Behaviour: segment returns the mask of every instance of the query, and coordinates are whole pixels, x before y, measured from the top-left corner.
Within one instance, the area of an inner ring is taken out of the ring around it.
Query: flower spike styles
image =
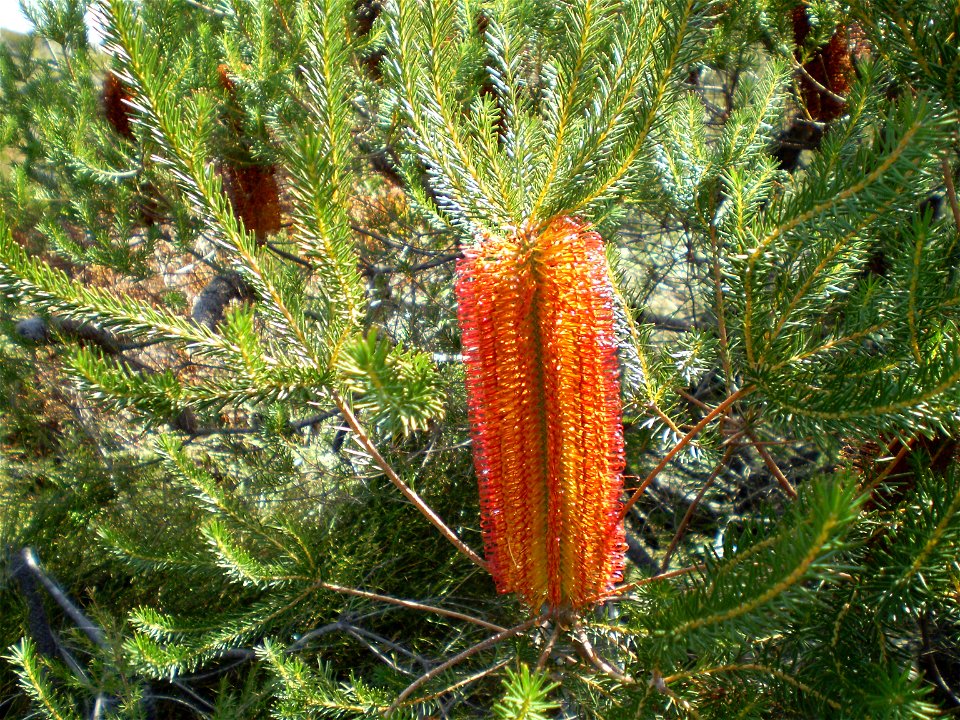
[[[515,592],[536,612],[546,603],[552,611],[577,610],[600,598],[622,575],[625,545],[621,511],[623,444],[614,323],[614,296],[601,237],[575,218],[556,218],[538,235],[521,231],[511,237],[489,239],[466,251],[458,266],[457,288],[475,466],[479,480],[485,552],[499,592]]]

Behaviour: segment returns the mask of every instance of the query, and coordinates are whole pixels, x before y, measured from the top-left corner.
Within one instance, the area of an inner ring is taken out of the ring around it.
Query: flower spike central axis
[[[475,466],[480,488],[483,537],[488,564],[499,592],[515,592],[536,612],[546,604],[552,612],[578,611],[606,593],[622,576],[625,547],[621,510],[623,442],[615,331],[615,301],[602,238],[577,219],[560,216],[537,234],[521,231],[507,238],[490,238],[467,250],[457,268],[457,292]]]

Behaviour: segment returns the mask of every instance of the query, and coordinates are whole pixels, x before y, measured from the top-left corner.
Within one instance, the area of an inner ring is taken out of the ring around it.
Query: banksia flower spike
[[[538,235],[521,231],[511,237],[490,239],[466,251],[458,266],[457,292],[464,351],[475,466],[479,480],[485,552],[498,592],[515,592],[536,612],[546,602],[552,611],[576,610],[597,600],[622,576],[624,545],[621,511],[623,444],[614,323],[614,298],[601,237],[577,220],[561,216]]]
[[[849,93],[854,72],[851,51],[851,45],[847,28],[839,25],[825,46],[818,48],[803,66],[804,72],[798,77],[801,96],[805,106],[813,120],[824,122],[833,120],[841,116],[845,110],[845,104],[834,97],[823,92],[820,87],[828,89],[835,96],[844,97]],[[810,19],[806,7],[802,6],[794,9],[792,16],[797,59],[801,56],[801,49],[811,31]]]
[[[276,168],[271,165],[245,165],[225,164],[222,169],[223,188],[231,202],[235,217],[243,222],[244,226],[249,232],[253,232],[258,242],[262,242],[269,235],[279,232],[282,227],[282,216],[279,185],[276,176]]]
[[[277,169],[275,165],[258,162],[252,158],[244,133],[242,121],[243,110],[237,99],[237,87],[227,64],[219,64],[217,71],[221,86],[227,91],[228,101],[226,105],[224,121],[230,132],[231,140],[235,147],[233,154],[240,157],[223,163],[221,170],[224,191],[230,200],[235,217],[243,223],[246,230],[254,234],[258,243],[262,244],[268,235],[279,232],[282,227],[280,188],[277,178]]]
[[[105,117],[117,134],[126,139],[132,140],[134,136],[130,121],[130,110],[126,103],[132,99],[129,89],[113,72],[108,72],[104,80],[101,97]]]

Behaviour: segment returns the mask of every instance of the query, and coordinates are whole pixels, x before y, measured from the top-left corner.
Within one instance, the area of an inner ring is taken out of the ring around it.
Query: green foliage
[[[958,14],[936,2],[804,3],[811,31],[798,48],[792,1],[389,1],[369,28],[365,5],[346,0],[254,0],[213,3],[107,0],[94,6],[108,36],[103,52],[87,44],[81,2],[48,0],[32,5],[38,39],[0,46],[0,584],[0,706],[9,716],[251,718],[445,717],[933,718],[960,705],[960,663],[957,659],[960,515],[956,438],[960,400],[958,145]],[[536,230],[562,215],[582,217],[606,237],[615,273],[628,489],[645,488],[624,516],[631,548],[622,586],[576,618],[562,608],[525,620],[514,598],[499,596],[472,550],[482,542],[452,285],[460,248],[488,237]],[[855,21],[868,39],[836,121],[811,122],[798,83],[838,27]],[[121,83],[118,106],[101,89],[109,76]],[[31,546],[44,561],[33,569],[17,561]]]
[[[368,423],[385,435],[400,433],[407,435],[415,431],[427,429],[429,422],[442,419],[443,407],[440,397],[439,380],[429,357],[423,353],[407,352],[399,346],[393,348],[377,338],[372,330],[365,339],[360,339],[347,348],[340,369],[354,398],[354,407],[370,413]]]
[[[854,14],[878,50],[878,55],[895,70],[898,82],[908,87],[914,83],[935,95],[949,108],[955,112],[960,102],[956,78],[960,72],[960,50],[949,38],[960,29],[960,18],[956,12],[949,12],[935,0],[928,0],[912,3],[906,7],[888,0],[866,0],[853,3]]]
[[[22,689],[41,710],[43,717],[55,720],[76,720],[80,717],[73,708],[74,703],[72,699],[66,698],[54,688],[37,654],[33,643],[26,639],[12,648],[7,660],[19,668],[19,676]]]
[[[544,675],[532,673],[527,665],[522,665],[516,673],[510,668],[506,668],[506,676],[503,680],[505,695],[493,708],[494,715],[501,720],[546,720],[547,714],[559,708],[559,704],[548,700],[549,693],[558,687],[558,683],[548,683]]]
[[[384,705],[385,695],[364,686],[362,680],[353,677],[349,683],[337,682],[331,669],[322,665],[315,669],[308,668],[303,662],[296,658],[285,657],[283,651],[267,643],[262,650],[262,656],[279,680],[281,688],[276,706],[272,716],[282,720],[291,720],[301,718],[336,718],[379,717],[378,707]]]
[[[440,211],[467,236],[503,232],[523,221],[535,227],[561,213],[600,216],[640,181],[659,111],[676,96],[675,74],[695,57],[696,33],[689,30],[703,9],[686,0],[659,6],[656,16],[645,17],[642,2],[617,8],[600,2],[553,6],[543,3],[491,8],[485,49],[475,31],[475,24],[456,3],[440,3],[422,7],[408,1],[388,5],[388,34],[393,51],[384,66],[395,90],[390,103],[409,125],[415,154],[429,170]],[[536,12],[558,33],[534,52],[530,43],[540,37],[528,32],[528,18]],[[492,84],[495,102],[476,92],[483,81]],[[489,57],[488,78],[476,80],[484,52]],[[460,112],[465,97],[475,96],[467,113]]]

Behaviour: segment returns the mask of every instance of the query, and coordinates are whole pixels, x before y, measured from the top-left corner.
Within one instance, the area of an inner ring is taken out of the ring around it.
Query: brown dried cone
[[[379,16],[383,8],[383,4],[381,0],[355,0],[354,5],[355,26],[358,37],[366,37],[371,31],[374,23]]]
[[[243,131],[243,110],[236,97],[236,83],[231,74],[230,66],[222,62],[217,69],[220,85],[227,91],[228,99],[224,109],[223,118],[224,123],[228,126],[234,137],[241,138]]]
[[[258,243],[262,243],[268,235],[278,232],[282,227],[279,185],[276,176],[276,166],[251,162],[224,161],[220,169],[224,192],[230,200],[235,217],[242,222],[247,231],[254,233]],[[240,148],[239,156],[245,159],[250,155],[243,138],[242,111],[236,101],[236,85],[231,76],[230,67],[222,62],[217,68],[220,83],[229,95],[224,122],[232,129],[233,139]]]
[[[900,503],[915,485],[915,472],[921,468],[942,476],[960,457],[960,440],[942,434],[938,434],[931,438],[921,436],[905,442],[898,439],[869,442],[857,446],[844,448],[843,454],[853,468],[862,473],[864,488],[874,484],[866,507],[894,506]],[[882,475],[881,481],[877,484],[875,479]]]
[[[234,94],[236,85],[232,78],[230,76],[230,69],[228,65],[224,63],[218,64],[218,74],[221,86],[225,89],[232,95]]]
[[[221,169],[224,191],[231,202],[235,217],[242,222],[247,231],[254,233],[258,243],[262,243],[268,235],[279,232],[282,225],[279,185],[276,176],[276,167],[272,165],[258,165],[240,166],[225,164]]]
[[[939,433],[932,438],[918,437],[904,442],[896,438],[889,443],[869,442],[856,447],[844,447],[844,454],[854,467],[863,474],[863,487],[868,488],[871,494],[864,505],[864,510],[899,515],[908,509],[900,506],[916,485],[917,470],[925,470],[942,477],[960,457],[960,442],[956,439]],[[917,649],[917,665],[939,699],[951,707],[960,707],[960,702],[950,688],[955,687],[960,667],[956,655],[957,625],[947,618],[940,617],[928,610],[919,613],[918,620],[921,643]],[[875,553],[888,542],[894,524],[880,522],[865,543],[865,562],[870,562]]]
[[[833,96],[845,96],[849,92],[854,70],[851,54],[850,41],[846,27],[839,26],[827,44],[819,48],[803,66],[804,72],[798,72],[798,81],[802,100],[812,119],[823,122],[835,119],[844,113],[845,104]],[[794,9],[792,14],[794,37],[797,48],[795,55],[798,61],[802,59],[804,44],[811,30],[808,12],[804,5]],[[828,89],[832,95],[822,91],[820,87]]]
[[[128,103],[133,97],[127,85],[111,71],[104,79],[101,97],[105,118],[118,135],[127,140],[134,140],[134,135],[132,129],[130,108]],[[161,223],[165,217],[162,204],[156,196],[155,187],[149,183],[139,186],[139,220],[142,225],[149,227]]]
[[[848,35],[850,46],[850,53],[855,68],[861,63],[868,61],[872,58],[872,47],[866,34],[862,27],[858,23],[853,23],[848,28]]]
[[[357,38],[367,38],[371,32],[374,23],[382,12],[383,6],[382,0],[354,0],[354,29]],[[383,48],[368,52],[361,57],[361,61],[368,73],[371,79],[378,80],[383,76],[380,70],[380,63],[385,55]]]
[[[801,165],[802,152],[817,150],[825,133],[824,127],[821,123],[809,121],[802,117],[798,116],[792,119],[791,123],[778,134],[771,151],[780,168],[789,172],[793,172]]]
[[[132,95],[127,87],[113,72],[109,72],[104,81],[101,96],[105,118],[120,136],[129,140],[134,139],[130,121],[130,111],[126,101],[132,100]]]

